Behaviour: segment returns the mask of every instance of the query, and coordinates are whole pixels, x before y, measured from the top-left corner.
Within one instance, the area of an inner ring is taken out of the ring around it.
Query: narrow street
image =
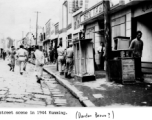
[[[7,61],[0,60],[0,67],[1,65],[0,74],[0,105],[1,109],[3,107],[20,107],[18,108],[27,107],[33,108],[38,107],[40,108],[45,107],[82,107],[81,103],[75,98],[63,87],[57,83],[53,77],[44,72],[44,75],[45,81],[44,81],[40,84],[37,83],[36,80],[34,73],[34,66],[30,64],[27,65],[27,71],[25,71],[23,75],[20,75],[18,66],[15,67],[15,72],[9,71],[9,66],[7,65]]]

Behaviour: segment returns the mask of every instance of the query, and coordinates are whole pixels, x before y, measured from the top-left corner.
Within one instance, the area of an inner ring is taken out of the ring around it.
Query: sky
[[[19,40],[27,34],[30,30],[30,24],[31,26],[31,33],[32,31],[35,35],[36,27],[36,11],[40,12],[38,15],[38,25],[42,27],[45,27],[45,25],[48,20],[53,18],[53,21],[58,22],[59,20],[59,5],[60,0],[0,0],[0,39],[3,38],[11,37],[12,39]],[[120,1],[118,0],[110,0],[114,2],[114,3],[118,3]],[[39,29],[39,32],[43,30],[41,29]],[[93,0],[89,0],[91,1]]]
[[[40,12],[38,15],[38,25],[42,27],[45,27],[45,23],[51,18],[53,18],[54,21],[58,21],[59,14],[59,10],[58,6],[59,0],[0,0],[0,38],[4,38],[11,37],[12,39],[16,39],[19,40],[24,36],[30,31],[30,22],[31,24],[31,33],[32,31],[35,35],[36,21],[36,11]],[[43,29],[39,29],[40,32]]]

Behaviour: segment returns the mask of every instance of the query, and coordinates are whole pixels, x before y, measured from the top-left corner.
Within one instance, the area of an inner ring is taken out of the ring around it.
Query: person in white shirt
[[[26,71],[26,67],[28,62],[28,56],[29,54],[27,50],[25,49],[27,56],[25,61],[24,64],[23,70]]]
[[[18,59],[19,66],[19,70],[21,75],[23,74],[23,71],[24,65],[28,55],[27,56],[27,51],[25,50],[23,45],[20,45],[20,49],[18,50],[16,55]]]
[[[44,57],[44,53],[43,52],[39,50],[39,46],[37,44],[35,47],[34,57],[35,55],[35,69],[37,81],[37,83],[40,83],[41,79],[42,81],[43,73],[44,59],[45,59]]]

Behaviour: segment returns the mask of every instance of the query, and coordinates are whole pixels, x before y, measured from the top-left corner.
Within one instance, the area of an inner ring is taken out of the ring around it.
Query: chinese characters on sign
[[[97,5],[83,14],[81,17],[84,19],[82,20],[81,18],[81,22],[86,21],[86,20],[95,16],[103,12],[103,3],[101,3]]]
[[[74,30],[78,29],[80,26],[80,14],[82,13],[77,14],[79,15],[74,16]]]
[[[51,28],[50,30],[51,21],[49,20],[46,24],[46,39],[49,39],[50,37],[50,32]]]

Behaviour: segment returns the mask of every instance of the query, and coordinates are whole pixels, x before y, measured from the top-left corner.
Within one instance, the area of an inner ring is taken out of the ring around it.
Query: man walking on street
[[[10,72],[12,70],[14,73],[15,63],[15,56],[16,52],[14,46],[11,46],[11,51],[9,52],[10,62]]]
[[[37,83],[40,83],[41,79],[42,81],[43,73],[44,59],[44,53],[43,52],[39,50],[39,46],[37,44],[35,47],[34,57],[35,55],[35,69],[37,81]]]
[[[28,55],[29,55],[27,50],[25,48],[27,56],[25,60],[23,70],[26,71],[26,68],[28,60]]]
[[[69,46],[69,48],[67,48],[66,53],[66,64],[65,77],[70,78],[71,78],[71,74],[73,69],[73,57],[74,53],[73,52],[72,43],[70,43]]]
[[[28,56],[27,53],[27,51],[25,50],[23,45],[20,45],[20,48],[17,52],[17,56],[19,65],[19,69],[21,76],[23,74],[23,70],[25,63],[26,60]]]
[[[60,75],[63,75],[64,74],[63,70],[63,66],[64,56],[64,49],[61,44],[59,44],[59,48],[57,49],[58,57],[58,63],[59,71]]]
[[[2,53],[3,57],[3,59],[4,61],[6,57],[6,53],[4,49]]]
[[[142,34],[142,32],[141,31],[137,31],[136,38],[135,39],[131,41],[130,48],[131,49],[135,50],[133,52],[133,56],[135,59],[135,75],[137,80],[142,80],[141,71],[141,61],[143,46],[143,41],[141,40]]]

